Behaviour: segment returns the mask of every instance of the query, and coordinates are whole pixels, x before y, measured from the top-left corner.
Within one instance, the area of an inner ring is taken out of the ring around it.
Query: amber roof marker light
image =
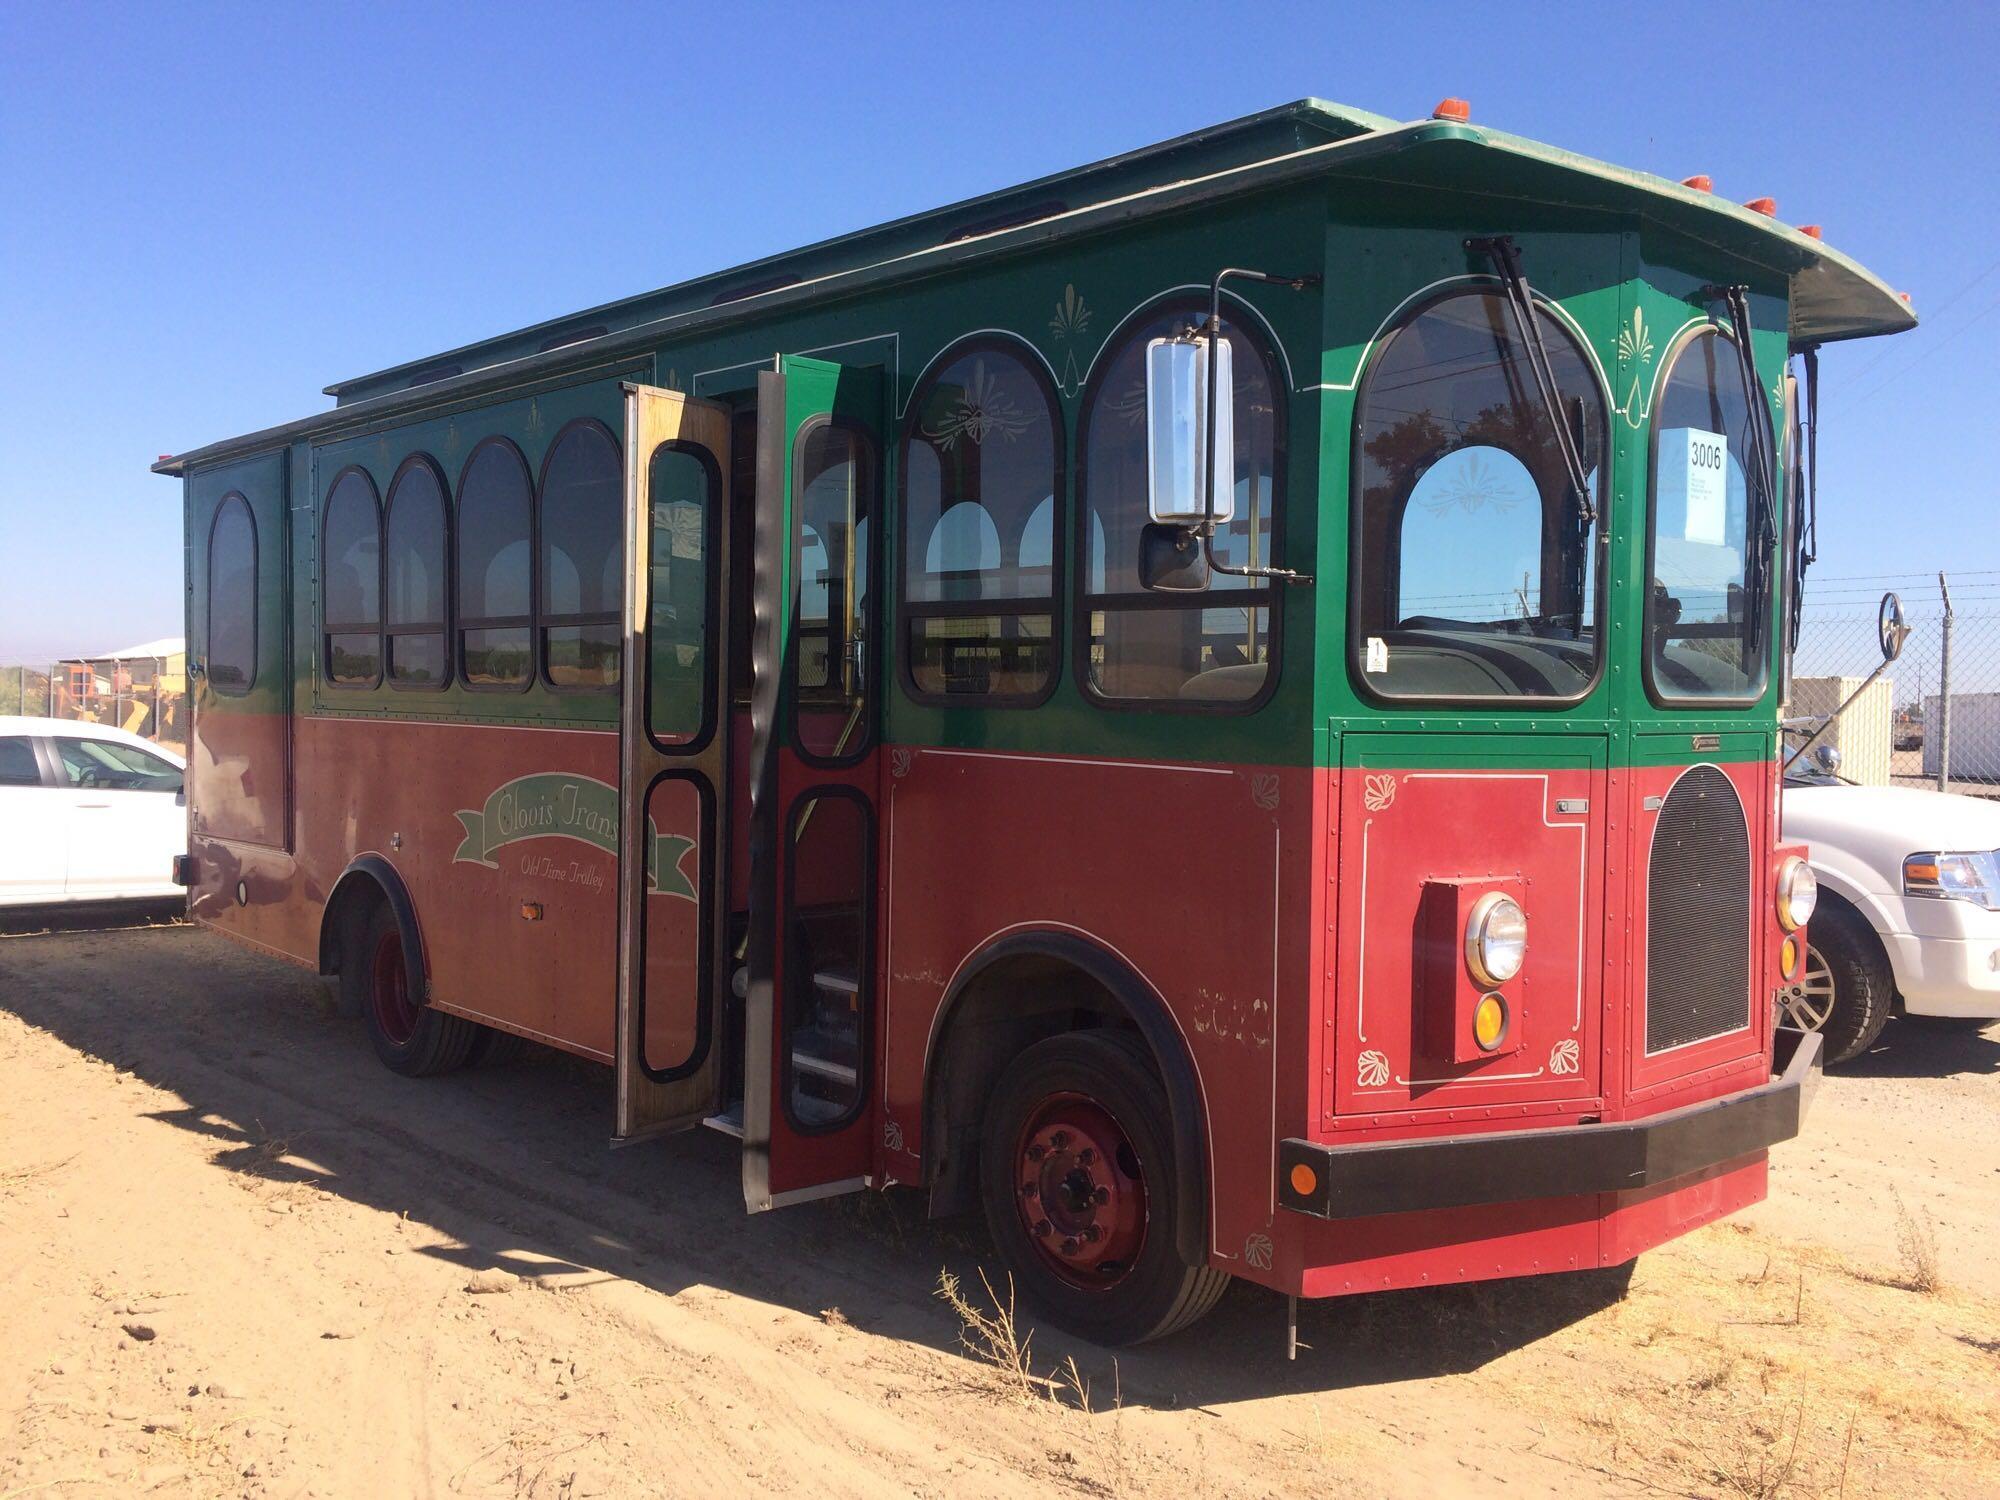
[[[1695,191],[1704,192],[1713,192],[1713,180],[1708,174],[1696,174],[1681,180],[1681,185]]]
[[[1445,97],[1432,110],[1432,118],[1460,123],[1470,122],[1470,105],[1468,100],[1457,97]]]
[[[1766,196],[1747,200],[1743,206],[1752,211],[1770,217],[1775,217],[1777,213],[1777,203],[1775,198]]]

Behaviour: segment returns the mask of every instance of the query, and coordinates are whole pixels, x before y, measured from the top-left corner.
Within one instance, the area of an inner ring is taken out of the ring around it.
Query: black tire
[[[409,1077],[429,1076],[456,1070],[466,1064],[481,1027],[428,1006],[422,973],[403,961],[401,931],[386,901],[377,901],[361,916],[347,924],[340,978],[343,1005],[359,1009],[378,1057],[391,1070]]]
[[[1808,928],[1808,942],[1826,964],[1833,983],[1833,1004],[1821,1028],[1825,1064],[1832,1065],[1850,1061],[1875,1043],[1891,1016],[1895,993],[1893,976],[1874,931],[1853,910],[1823,902]]]
[[[1165,1336],[1191,1324],[1210,1311],[1231,1280],[1227,1273],[1183,1262],[1176,1247],[1175,1165],[1169,1105],[1142,1043],[1128,1033],[1109,1029],[1064,1034],[1021,1052],[998,1081],[983,1116],[980,1174],[983,1205],[999,1256],[1024,1298],[1064,1330],[1103,1345],[1127,1345]],[[1091,1122],[1075,1127],[1082,1140],[1102,1139],[1112,1161],[1085,1147],[1042,1146],[1041,1167],[1029,1156],[1039,1138],[1062,1130],[1073,1118]],[[1065,1253],[1087,1257],[1134,1242],[1129,1260],[1109,1258],[1093,1263],[1062,1259]],[[1077,1185],[1097,1184],[1094,1197]]]
[[[475,1025],[476,1034],[469,1050],[466,1063],[467,1067],[488,1066],[505,1066],[519,1061],[526,1056],[530,1043],[520,1035],[485,1025]]]

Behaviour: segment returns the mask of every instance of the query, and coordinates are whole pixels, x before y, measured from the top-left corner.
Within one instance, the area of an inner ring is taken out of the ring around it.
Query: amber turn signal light
[[[1475,1008],[1473,1019],[1474,1040],[1482,1051],[1491,1052],[1497,1049],[1506,1038],[1509,1022],[1508,1009],[1504,998],[1496,992],[1482,996]]]
[[[1781,977],[1788,981],[1795,977],[1799,963],[1799,942],[1795,936],[1787,936],[1782,942],[1780,952],[1780,967]]]

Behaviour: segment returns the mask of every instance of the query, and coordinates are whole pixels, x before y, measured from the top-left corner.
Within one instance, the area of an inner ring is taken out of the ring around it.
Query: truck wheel
[[[426,1076],[455,1070],[466,1063],[479,1029],[471,1023],[427,1006],[421,974],[413,973],[405,955],[400,928],[387,902],[376,902],[363,920],[350,924],[340,977],[344,1003],[360,1010],[377,1055],[388,1068],[406,1076]]]
[[[1160,1337],[1193,1323],[1210,1310],[1230,1281],[1226,1273],[1183,1263],[1175,1246],[1174,1162],[1169,1107],[1141,1044],[1124,1032],[1101,1030],[1065,1034],[1039,1043],[1020,1054],[1001,1077],[984,1113],[980,1177],[985,1213],[1001,1259],[1025,1297],[1065,1330],[1103,1345],[1126,1345]]]
[[[1859,1055],[1876,1041],[1890,1017],[1894,994],[1893,978],[1874,933],[1857,914],[1823,903],[1811,924],[1808,950],[1800,979],[1785,991],[1784,1005],[1789,1023],[1803,1030],[1818,1030],[1823,1036],[1826,1065],[1840,1064]]]

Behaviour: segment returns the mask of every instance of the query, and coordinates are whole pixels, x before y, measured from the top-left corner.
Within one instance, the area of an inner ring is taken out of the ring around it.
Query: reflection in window
[[[798,745],[806,755],[839,760],[858,753],[868,738],[866,716],[871,665],[867,625],[870,609],[869,522],[874,488],[873,458],[862,436],[852,428],[823,423],[802,430],[797,443],[794,516],[795,628],[793,645],[795,725]]]
[[[442,481],[426,456],[407,459],[391,486],[384,525],[384,610],[387,668],[391,683],[400,686],[442,686],[448,676],[446,641],[446,505]]]
[[[1387,695],[1453,698],[1574,696],[1589,686],[1597,660],[1595,546],[1509,307],[1500,295],[1482,291],[1456,293],[1429,304],[1389,336],[1368,372],[1361,393],[1355,457],[1354,659],[1371,688]],[[1572,429],[1590,484],[1602,495],[1597,469],[1608,438],[1601,390],[1583,350],[1563,326],[1546,314],[1539,320],[1565,419]]]
[[[711,522],[714,515],[716,471],[692,450],[661,445],[651,459],[649,486],[653,530],[651,543],[649,720],[654,736],[666,744],[697,739],[707,722],[707,668],[708,586]]]
[[[1215,573],[1208,592],[1182,595],[1144,591],[1137,574],[1140,532],[1148,522],[1144,355],[1148,340],[1182,333],[1205,318],[1206,309],[1193,301],[1177,300],[1139,319],[1102,355],[1086,395],[1079,436],[1087,545],[1085,566],[1089,685],[1106,698],[1225,703],[1255,698],[1263,691],[1270,666],[1270,582]],[[1233,566],[1272,567],[1274,523],[1282,498],[1277,470],[1278,398],[1272,360],[1247,329],[1225,316],[1222,329],[1231,346],[1234,375],[1235,517],[1216,531],[1215,555]]]
[[[551,450],[544,467],[540,499],[540,622],[546,679],[552,686],[608,690],[618,682],[623,591],[622,518],[622,473],[619,446],[608,430],[596,422],[579,421],[564,430]]]
[[[1656,688],[1666,696],[1693,698],[1744,697],[1762,688],[1768,650],[1753,651],[1753,616],[1769,609],[1769,598],[1753,599],[1747,576],[1752,521],[1745,466],[1755,452],[1752,422],[1761,419],[1760,405],[1746,389],[1734,342],[1718,332],[1706,329],[1680,347],[1654,412],[1648,669]]]
[[[183,784],[183,771],[164,758],[142,748],[111,741],[60,736],[51,740],[69,786],[82,788],[179,793]]]
[[[247,695],[256,680],[258,544],[253,518],[243,495],[231,493],[220,503],[212,524],[208,549],[205,669],[211,690],[226,697]]]
[[[969,701],[1032,699],[1053,680],[1052,550],[1059,430],[1052,394],[1029,365],[1009,349],[982,341],[942,364],[915,396],[904,438],[904,616],[911,683],[919,693]]]
[[[457,581],[462,681],[472,688],[518,688],[526,685],[531,674],[532,607],[529,540],[532,487],[526,463],[512,443],[494,437],[476,447],[461,475],[458,504]]]
[[[325,676],[330,683],[340,686],[373,686],[381,680],[380,541],[380,512],[373,483],[361,469],[351,468],[340,473],[326,499],[321,574]]]

